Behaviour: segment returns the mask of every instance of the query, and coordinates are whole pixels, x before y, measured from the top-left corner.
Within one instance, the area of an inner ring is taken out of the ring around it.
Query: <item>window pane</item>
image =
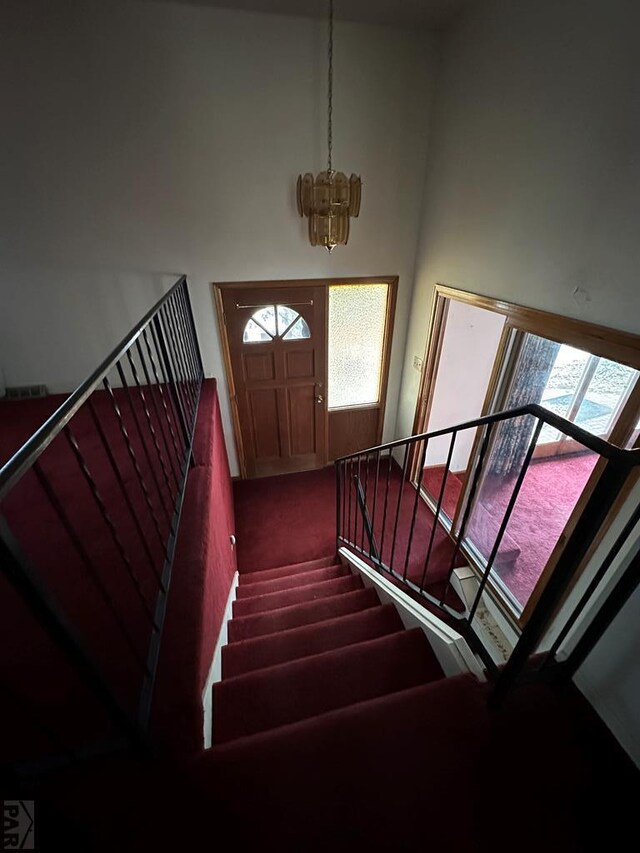
[[[252,319],[250,319],[245,326],[243,337],[243,342],[248,343],[267,342],[272,339],[270,335]]]
[[[267,306],[260,309],[252,315],[254,321],[268,332],[271,337],[276,337],[276,312],[274,306]]]
[[[310,330],[304,318],[300,317],[290,328],[283,337],[284,340],[307,339],[311,337]]]
[[[298,312],[288,306],[282,305],[277,305],[277,319],[278,335],[282,335],[298,316]]]
[[[329,287],[329,312],[328,403],[329,409],[374,403],[379,401],[388,290],[388,284],[369,284],[365,285],[337,285]]]
[[[540,404],[559,416],[566,417],[574,401],[574,397],[590,358],[591,354],[562,343],[559,349],[550,374],[545,386]],[[540,432],[539,444],[557,441],[560,437],[559,432],[546,423]]]
[[[613,425],[614,417],[619,410],[626,397],[631,384],[638,374],[634,369],[607,359],[601,358],[595,371],[576,416],[575,423],[595,435],[604,437],[608,436]]]

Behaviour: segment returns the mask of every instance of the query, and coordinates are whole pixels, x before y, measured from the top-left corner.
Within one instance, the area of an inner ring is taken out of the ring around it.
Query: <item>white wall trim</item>
[[[471,671],[479,680],[486,680],[483,668],[478,661],[463,637],[455,630],[414,600],[345,547],[337,552],[341,561],[361,577],[365,586],[375,588],[382,602],[393,604],[406,629],[420,628],[429,642],[446,676],[452,676]]]
[[[234,575],[223,617],[220,632],[217,640],[211,665],[203,691],[202,697],[204,712],[204,749],[211,748],[212,728],[212,685],[222,680],[222,648],[228,643],[228,624],[232,617],[232,606],[236,596],[236,592],[239,581],[239,573],[237,570]]]

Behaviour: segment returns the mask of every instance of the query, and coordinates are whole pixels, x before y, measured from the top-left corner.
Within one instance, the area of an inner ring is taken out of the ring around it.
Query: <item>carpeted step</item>
[[[334,554],[332,556],[320,558],[304,562],[286,565],[275,568],[240,573],[240,579],[242,583],[247,583],[260,582],[277,578],[326,567],[336,564],[336,558]]]
[[[483,812],[473,804],[484,802],[482,789],[486,777],[490,719],[486,704],[486,688],[470,675],[462,675],[364,701],[289,725],[216,746],[202,755],[191,769],[212,803],[225,804],[219,813],[220,826],[229,827],[239,849],[290,852],[358,849],[418,851],[425,850],[470,851],[479,849],[478,839]],[[463,778],[464,808],[456,799]],[[480,768],[461,777],[460,768]],[[424,816],[425,819],[401,819],[402,815]]]
[[[233,604],[233,618],[286,607],[290,605],[346,593],[364,587],[360,576],[349,575],[278,592],[237,600]]]
[[[305,657],[404,630],[403,625],[394,606],[389,604],[346,615],[279,633],[227,645],[222,648],[222,672],[225,679],[262,668]]]
[[[228,624],[228,641],[232,643],[291,629],[374,607],[381,606],[376,592],[372,587],[347,593],[248,616],[232,619]]]
[[[261,582],[247,583],[240,580],[236,595],[237,599],[272,593],[328,580],[351,574],[350,570],[341,564],[333,566],[322,568]]]
[[[337,708],[442,678],[443,674],[435,656],[421,629],[416,628],[270,667],[221,681],[213,686],[213,742],[217,744],[321,714]]]

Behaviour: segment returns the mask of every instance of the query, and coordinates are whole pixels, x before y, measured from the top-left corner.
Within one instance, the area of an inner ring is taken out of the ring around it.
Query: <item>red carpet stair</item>
[[[418,809],[427,795],[436,815],[448,807],[450,791],[457,787],[458,766],[437,733],[446,731],[472,761],[478,747],[475,727],[485,715],[477,681],[471,676],[446,679],[422,630],[405,630],[393,605],[382,605],[374,588],[365,588],[360,577],[328,559],[242,575],[229,627],[229,644],[222,649],[222,680],[213,687],[213,746],[196,766],[196,775],[216,805],[215,822],[232,833],[241,849],[268,851],[360,850],[405,850],[424,850],[423,831],[419,822],[403,823],[398,836],[397,817],[408,806]],[[472,831],[460,817],[456,834],[467,839]],[[448,849],[457,849],[446,826]],[[431,833],[437,845],[439,832]]]
[[[394,606],[381,604],[374,589],[365,589],[360,577],[329,559],[242,575],[229,628],[229,643],[222,651],[222,681],[213,687],[213,744],[217,745],[319,716],[332,711],[408,689],[442,678],[442,670],[421,630],[405,631]]]

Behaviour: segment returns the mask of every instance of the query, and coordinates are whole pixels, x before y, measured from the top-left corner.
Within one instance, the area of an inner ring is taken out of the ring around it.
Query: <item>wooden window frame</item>
[[[524,337],[517,332],[529,332],[626,365],[640,372],[640,336],[630,333],[524,306],[440,284],[435,284],[421,378],[413,426],[413,434],[427,431],[444,337],[449,304],[453,300],[476,306],[505,316],[505,323],[490,377],[480,416],[500,409],[499,388],[508,388],[517,359],[515,355]],[[564,546],[606,466],[601,459],[595,466],[547,562],[533,591],[521,613],[508,605],[508,597],[491,576],[486,587],[512,626],[520,630],[525,626],[560,558]],[[625,446],[635,433],[640,409],[640,376],[627,396],[607,441],[618,446]],[[580,565],[559,606],[563,603],[582,573],[639,477],[640,472],[634,472],[629,477]],[[449,535],[459,527],[461,509],[468,491],[470,470],[468,466],[456,512],[449,530],[443,525]],[[483,571],[470,549],[462,542],[461,549],[475,572]],[[414,451],[411,463],[412,482],[417,486],[419,462],[418,454]],[[480,436],[477,432],[469,458],[473,459],[477,454]],[[640,446],[640,435],[633,445]]]
[[[331,409],[326,404],[324,421],[327,443],[327,452],[329,456],[329,413],[378,408],[379,412],[376,425],[376,443],[381,443],[385,417],[389,375],[399,276],[384,275],[361,277],[335,277],[331,278],[212,282],[211,287],[221,344],[225,374],[227,381],[234,436],[241,478],[245,479],[247,475],[245,453],[241,434],[240,421],[231,362],[231,357],[224,317],[222,297],[224,291],[231,288],[264,289],[307,287],[321,287],[325,288],[326,308],[326,325],[325,332],[328,358],[329,287],[333,285],[350,285],[387,284],[389,288],[381,368],[380,394],[378,403]],[[328,362],[324,369],[328,369]]]

